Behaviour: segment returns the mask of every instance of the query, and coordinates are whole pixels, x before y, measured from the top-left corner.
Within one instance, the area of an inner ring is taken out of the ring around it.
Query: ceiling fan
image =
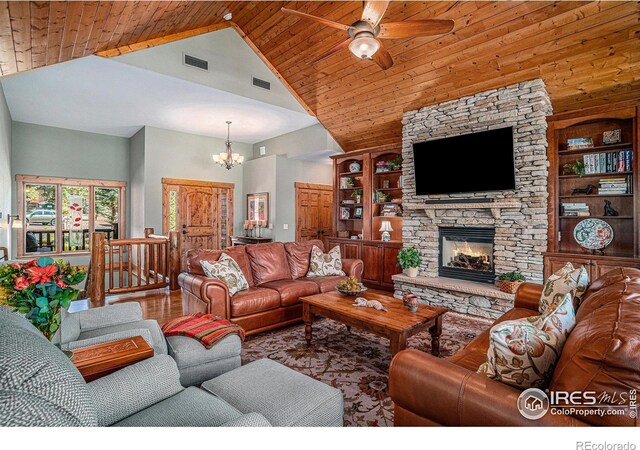
[[[380,39],[397,39],[444,34],[450,32],[454,26],[454,21],[449,19],[429,19],[412,21],[380,23],[383,16],[389,5],[390,1],[364,1],[362,18],[350,25],[346,25],[330,20],[298,11],[285,8],[280,9],[283,13],[314,21],[330,27],[342,30],[347,32],[348,38],[335,46],[317,58],[312,63],[316,63],[347,47],[356,56],[363,59],[371,59],[379,65],[385,71],[393,66],[393,60]]]

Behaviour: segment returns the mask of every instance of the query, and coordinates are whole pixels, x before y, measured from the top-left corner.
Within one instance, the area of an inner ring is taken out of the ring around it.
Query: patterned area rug
[[[322,319],[314,322],[312,346],[307,347],[304,338],[304,325],[297,325],[287,328],[257,335],[247,338],[242,353],[243,364],[262,358],[269,358],[339,389],[343,392],[345,403],[345,426],[393,426],[393,404],[388,393],[388,370],[391,359],[388,340],[352,327],[349,333],[344,325],[329,319]],[[445,315],[441,340],[441,357],[445,358],[459,351],[478,334],[490,326],[491,321],[449,312]],[[408,339],[408,347],[430,352],[430,336],[427,331]]]

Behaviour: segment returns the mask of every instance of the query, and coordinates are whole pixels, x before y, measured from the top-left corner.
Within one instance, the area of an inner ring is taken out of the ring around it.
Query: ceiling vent
[[[252,76],[252,85],[266,90],[270,90],[271,88],[271,83],[265,80],[260,79],[254,76]]]
[[[203,70],[208,71],[208,61],[192,56],[187,54],[183,54],[183,64],[189,66],[197,68]]]

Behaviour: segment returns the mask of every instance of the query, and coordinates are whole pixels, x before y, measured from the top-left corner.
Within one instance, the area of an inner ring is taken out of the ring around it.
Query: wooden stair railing
[[[95,305],[104,304],[105,294],[118,294],[136,292],[160,288],[168,286],[172,291],[179,288],[177,281],[180,270],[180,241],[178,232],[170,232],[169,236],[153,235],[153,229],[145,229],[145,238],[117,239],[106,240],[105,234],[100,232],[93,233],[91,247],[91,261],[88,284],[89,296]]]

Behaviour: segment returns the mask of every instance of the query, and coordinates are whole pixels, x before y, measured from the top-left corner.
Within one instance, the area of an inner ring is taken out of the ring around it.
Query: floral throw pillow
[[[306,276],[309,277],[340,276],[345,276],[345,273],[342,269],[341,253],[339,246],[336,246],[327,253],[323,253],[318,247],[314,245],[311,252],[309,271],[307,272]]]
[[[574,298],[574,309],[577,310],[580,304],[581,300],[589,285],[589,278],[586,269],[583,267],[576,269],[569,261],[564,267],[549,277],[545,283],[539,304],[539,312],[544,313],[550,305],[557,298],[561,299],[565,294],[570,293]]]
[[[568,335],[575,326],[575,314],[572,294],[568,293],[562,297],[558,297],[543,315],[503,322],[496,325],[491,329],[489,349],[487,353],[488,361],[479,367],[478,372],[490,378],[521,389],[532,387],[541,388],[548,386]]]
[[[237,262],[233,258],[223,252],[217,262],[199,261],[207,277],[219,279],[225,283],[229,289],[230,296],[234,295],[238,292],[249,288],[248,282]]]

